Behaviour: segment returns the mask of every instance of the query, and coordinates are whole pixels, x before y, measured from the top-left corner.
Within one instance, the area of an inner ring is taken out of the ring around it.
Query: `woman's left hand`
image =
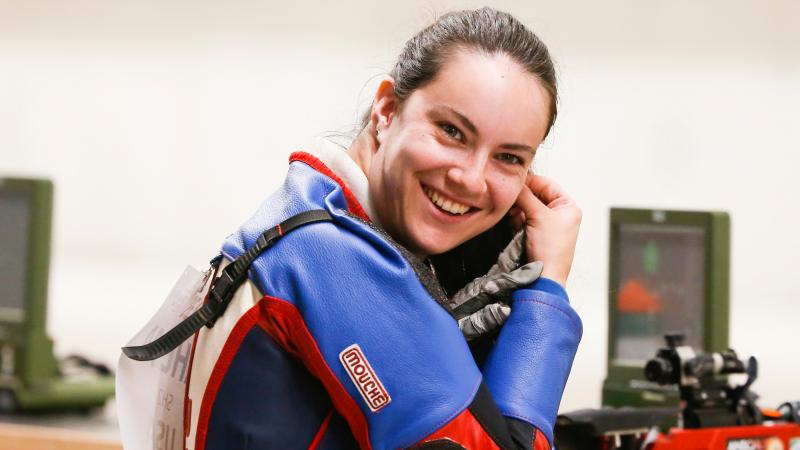
[[[526,237],[526,252],[528,261],[541,261],[544,265],[542,275],[565,286],[572,264],[582,214],[580,209],[568,194],[554,181],[542,176],[529,173],[524,186],[514,206],[510,212],[512,224],[518,229],[524,228]]]

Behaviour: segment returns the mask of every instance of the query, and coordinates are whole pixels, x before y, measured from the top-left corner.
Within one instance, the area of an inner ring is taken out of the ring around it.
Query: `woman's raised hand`
[[[543,265],[542,276],[549,278],[565,286],[572,264],[582,214],[579,208],[569,195],[554,181],[542,176],[529,173],[524,186],[515,204],[509,213],[514,227],[520,229],[524,227],[526,238],[526,252],[528,261],[541,261]]]

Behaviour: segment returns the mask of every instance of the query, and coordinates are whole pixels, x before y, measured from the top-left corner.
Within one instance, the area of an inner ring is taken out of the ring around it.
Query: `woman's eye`
[[[524,163],[523,159],[513,154],[507,153],[503,153],[498,155],[498,159],[506,163],[514,165],[520,165]]]
[[[456,127],[448,123],[443,123],[439,125],[442,130],[450,137],[459,141],[463,141],[463,135],[461,131]]]

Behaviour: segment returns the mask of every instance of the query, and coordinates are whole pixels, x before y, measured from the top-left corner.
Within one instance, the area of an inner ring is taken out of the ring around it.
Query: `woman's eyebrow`
[[[500,147],[506,149],[511,150],[528,151],[534,154],[535,156],[536,151],[537,150],[528,145],[523,144],[507,143],[505,144],[501,144]]]
[[[437,105],[432,109],[440,114],[445,113],[449,113],[453,115],[458,119],[462,126],[468,130],[477,137],[479,133],[477,128],[467,117],[448,105]],[[535,155],[536,150],[529,145],[514,143],[500,144],[501,148],[512,150],[529,151]]]
[[[473,134],[477,136],[479,135],[477,128],[467,117],[451,107],[446,105],[438,105],[433,108],[436,112],[443,113],[449,113],[455,116],[460,121],[462,126],[467,129]]]

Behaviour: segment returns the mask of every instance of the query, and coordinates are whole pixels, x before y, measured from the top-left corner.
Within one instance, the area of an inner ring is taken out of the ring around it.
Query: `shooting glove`
[[[466,338],[470,340],[497,328],[503,323],[510,313],[510,301],[512,293],[517,289],[534,281],[541,275],[543,264],[537,261],[522,265],[524,244],[524,231],[516,235],[499,256],[496,262],[484,276],[477,278],[456,293],[451,299],[448,305]]]
[[[492,331],[501,326],[511,313],[511,307],[502,303],[490,303],[478,311],[458,320],[459,327],[467,340],[470,340]]]

